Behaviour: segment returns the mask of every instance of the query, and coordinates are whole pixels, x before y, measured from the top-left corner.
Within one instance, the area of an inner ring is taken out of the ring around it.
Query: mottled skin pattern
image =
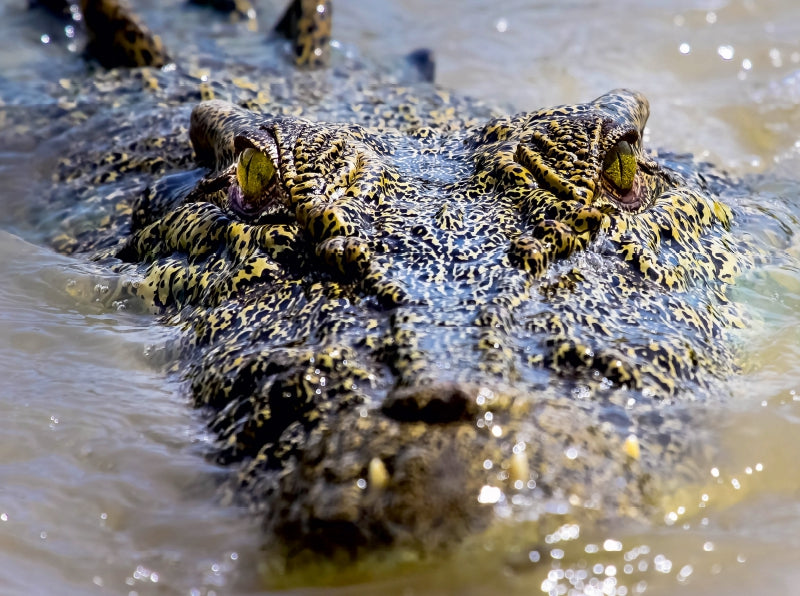
[[[330,57],[329,45],[331,38],[331,2],[327,0],[298,0],[292,3],[275,29],[293,41],[293,47],[295,55],[295,62],[297,66],[315,68],[327,65]]]
[[[153,35],[139,20],[126,5],[114,0],[80,0],[81,12],[89,35],[87,50],[104,66],[108,68],[119,66],[149,66],[158,67],[166,65],[170,60],[158,36]]]
[[[721,184],[708,170],[662,159],[641,146],[649,104],[640,94],[619,89],[588,103],[505,116],[427,85],[406,89],[384,74],[366,74],[356,62],[331,79],[326,70],[262,72],[230,64],[211,78],[186,70],[112,70],[56,89],[62,111],[49,131],[74,127],[56,146],[57,162],[45,202],[62,223],[51,242],[65,252],[84,252],[120,275],[107,300],[122,306],[142,303],[180,331],[173,370],[188,382],[193,401],[208,413],[210,429],[219,437],[218,460],[236,467],[232,491],[264,516],[267,531],[291,549],[351,550],[385,544],[429,548],[452,545],[490,525],[499,505],[527,519],[557,511],[581,518],[642,517],[666,490],[695,478],[702,424],[691,422],[691,402],[707,398],[737,367],[725,335],[742,321],[724,295],[750,257],[731,233],[734,213],[711,190]],[[328,31],[298,26],[295,48],[314,48],[307,31]],[[31,119],[7,127],[7,136],[30,134]],[[100,125],[109,144],[90,132]]]

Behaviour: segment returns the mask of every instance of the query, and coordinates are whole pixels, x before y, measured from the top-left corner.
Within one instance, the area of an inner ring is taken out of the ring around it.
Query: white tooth
[[[374,457],[369,461],[368,472],[368,484],[371,490],[383,490],[389,484],[389,474],[383,461],[379,457]]]

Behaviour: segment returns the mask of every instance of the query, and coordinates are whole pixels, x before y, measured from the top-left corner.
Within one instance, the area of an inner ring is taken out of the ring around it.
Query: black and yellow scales
[[[87,66],[86,75],[52,83],[52,104],[26,112],[2,110],[5,139],[35,139],[47,181],[30,211],[52,230],[51,243],[62,252],[85,254],[119,276],[108,302],[153,309],[163,324],[179,329],[174,366],[218,439],[217,459],[235,468],[234,493],[262,515],[267,533],[289,548],[322,551],[391,545],[428,549],[449,546],[490,526],[503,506],[505,519],[646,518],[665,491],[694,479],[704,436],[694,413],[738,367],[729,332],[743,324],[739,309],[726,298],[727,288],[755,258],[737,231],[735,211],[720,200],[726,181],[688,159],[647,151],[642,140],[649,107],[642,94],[616,90],[591,102],[507,115],[424,82],[403,83],[401,76],[373,69],[346,55],[329,56],[330,3],[295,1],[280,26],[294,40],[295,54],[280,40],[263,46],[273,62],[257,67],[220,56],[171,56],[125,7],[109,0],[83,2],[92,50],[108,69]]]

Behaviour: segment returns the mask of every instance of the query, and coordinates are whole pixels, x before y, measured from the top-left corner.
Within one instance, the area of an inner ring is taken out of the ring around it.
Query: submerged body
[[[123,276],[113,299],[129,305],[139,301],[182,330],[174,370],[190,383],[193,400],[210,411],[210,427],[219,437],[218,459],[237,466],[236,491],[265,516],[267,529],[292,547],[326,550],[376,545],[449,546],[489,525],[503,506],[527,519],[569,514],[607,519],[642,516],[663,490],[692,478],[703,424],[692,420],[691,401],[708,397],[737,367],[726,333],[743,322],[725,297],[727,287],[754,256],[731,231],[736,217],[717,195],[724,184],[706,169],[647,153],[641,142],[649,106],[640,94],[618,90],[588,103],[508,116],[427,85],[406,86],[350,62],[327,71],[300,72],[279,64],[271,74],[231,64],[208,77],[188,68],[115,70],[57,86],[55,114],[45,109],[38,135],[47,141],[72,128],[42,150],[58,162],[44,199],[49,215],[63,222],[51,240],[61,251],[86,253]],[[35,113],[5,130],[8,136],[29,134]]]

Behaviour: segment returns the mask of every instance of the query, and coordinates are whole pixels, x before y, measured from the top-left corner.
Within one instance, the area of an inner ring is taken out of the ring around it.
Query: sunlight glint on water
[[[0,593],[219,594],[251,593],[259,590],[259,534],[250,519],[215,501],[214,485],[221,472],[202,459],[202,425],[183,400],[178,387],[153,370],[144,354],[165,341],[167,332],[150,326],[149,320],[75,301],[66,290],[71,279],[87,284],[92,275],[73,262],[0,231],[0,397],[4,419],[0,447]],[[800,217],[800,6],[794,0],[693,2],[554,2],[458,0],[369,3],[342,0],[336,4],[336,37],[370,55],[388,58],[426,45],[436,50],[440,83],[520,110],[591,99],[615,86],[642,90],[652,101],[647,143],[711,160],[735,175],[780,173],[785,179],[763,190],[765,204],[779,204],[790,228]],[[785,263],[743,279],[736,297],[751,305],[760,322],[741,335],[744,373],[730,384],[734,398],[718,419],[723,449],[708,473],[708,484],[672,496],[663,521],[650,529],[620,528],[590,537],[583,528],[562,528],[541,550],[518,547],[512,556],[496,554],[512,534],[502,534],[453,560],[382,581],[365,572],[363,584],[340,589],[340,593],[521,593],[672,594],[735,594],[800,593],[800,482],[796,454],[800,452],[800,242],[790,238]],[[5,37],[0,42],[0,73],[26,78],[26,64],[52,58],[68,72],[71,56],[61,56],[32,24],[16,2],[0,7]],[[26,182],[3,170],[0,179],[4,194],[24,193]],[[139,3],[154,28],[167,27],[153,0]],[[167,38],[190,37],[195,21],[170,23]],[[276,15],[279,9],[267,6],[263,14]],[[34,88],[26,101],[38,101]]]

